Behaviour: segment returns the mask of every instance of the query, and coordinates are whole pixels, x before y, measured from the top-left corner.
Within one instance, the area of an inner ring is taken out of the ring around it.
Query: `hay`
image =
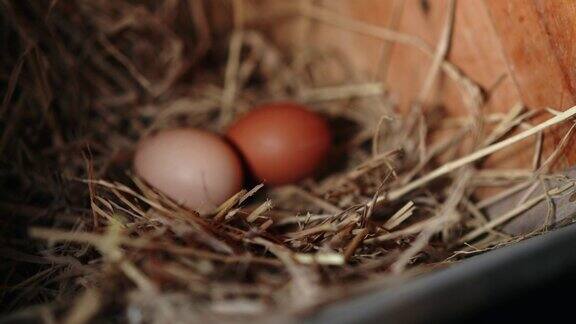
[[[309,18],[309,23],[322,23],[412,47],[430,56],[432,65],[410,114],[399,117],[383,83],[352,77],[345,84],[332,84],[322,68],[328,62],[345,72],[351,69],[345,60],[316,48],[305,55],[283,54],[242,13],[246,10],[244,1],[74,1],[62,2],[0,1],[1,42],[15,44],[6,49],[1,62],[2,101],[0,122],[2,242],[0,270],[4,273],[0,298],[4,312],[12,312],[12,318],[34,318],[48,321],[85,322],[95,318],[150,322],[292,318],[367,286],[386,287],[466,257],[521,240],[500,232],[498,228],[538,202],[575,191],[573,180],[526,201],[508,212],[490,220],[484,214],[484,209],[519,191],[544,181],[572,133],[572,127],[555,151],[544,157],[543,132],[576,116],[576,106],[563,112],[548,111],[553,117],[534,125],[537,115],[516,104],[507,115],[482,115],[484,100],[482,89],[446,59],[453,27],[454,1],[450,3],[440,43],[435,48],[413,36],[356,21],[314,5],[288,6],[270,14]],[[206,218],[182,208],[130,174],[130,154],[136,140],[151,130],[183,125],[221,132],[234,118],[259,102],[291,98],[307,103],[330,119],[337,136],[332,162],[319,177],[276,189],[256,184],[236,194]],[[435,121],[422,103],[441,72],[458,84],[470,116]],[[524,170],[483,170],[482,160],[496,152],[509,147],[536,135],[532,167]],[[219,5],[233,9],[232,28],[223,38]],[[483,187],[510,188],[494,196],[481,199],[475,193]],[[441,141],[430,143],[428,134],[451,129]],[[390,56],[384,52],[381,74]]]

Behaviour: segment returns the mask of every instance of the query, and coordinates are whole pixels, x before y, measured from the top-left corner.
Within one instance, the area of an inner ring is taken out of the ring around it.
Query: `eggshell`
[[[174,129],[163,131],[142,139],[137,148],[134,160],[134,167],[137,174],[153,187],[184,206],[204,214],[212,211],[223,202],[241,189],[243,180],[243,173],[241,161],[232,147],[219,136],[204,131],[193,129]]]
[[[258,178],[268,184],[279,185],[295,182],[313,174],[326,157],[331,145],[331,134],[326,121],[319,115],[309,110],[305,107],[294,103],[273,103],[256,108],[238,120],[228,131],[228,136],[242,153],[252,173]]]

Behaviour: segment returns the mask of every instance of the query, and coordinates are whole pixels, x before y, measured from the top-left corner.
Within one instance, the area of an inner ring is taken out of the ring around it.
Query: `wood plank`
[[[500,38],[501,47],[509,66],[510,70],[524,103],[530,108],[537,109],[548,107],[563,109],[576,104],[576,67],[574,63],[576,52],[576,2],[560,0],[556,1],[538,0],[511,0],[507,1],[491,0],[484,0],[491,15],[492,21]],[[566,125],[546,133],[546,140],[545,151],[549,153],[557,146],[567,129]],[[573,165],[576,160],[576,150],[568,149],[560,159],[556,166],[561,169]],[[576,143],[575,135],[568,147],[574,147]]]
[[[549,1],[515,0],[504,1],[496,0],[486,0],[485,2],[491,14],[493,24],[498,32],[501,45],[524,103],[532,108],[543,108],[549,106],[561,108],[573,105],[576,97],[576,65],[572,64],[574,57],[574,41],[576,41],[576,27],[574,19],[576,15],[576,1]]]

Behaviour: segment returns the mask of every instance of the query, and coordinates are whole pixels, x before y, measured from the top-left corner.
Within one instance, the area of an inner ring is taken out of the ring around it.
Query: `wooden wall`
[[[484,112],[506,112],[517,102],[522,102],[531,109],[550,107],[561,110],[576,104],[576,7],[576,0],[457,0],[453,36],[448,58],[490,95]],[[379,39],[346,31],[336,27],[314,22],[313,33],[304,33],[305,41],[330,48],[337,49],[349,57],[358,70],[364,71],[367,79],[378,76],[396,97],[401,109],[405,109],[417,95],[431,62],[430,57],[409,46],[386,43]],[[419,37],[432,46],[437,43],[446,18],[448,0],[318,0],[316,5],[369,24],[395,29]],[[429,97],[428,104],[442,104],[453,115],[467,114],[455,83],[444,76],[437,82],[434,95]],[[276,19],[272,35],[281,45],[294,46],[294,38],[302,37],[301,28],[310,22],[305,19]],[[252,0],[254,7],[259,9],[250,21],[257,21],[267,12],[274,12],[274,7],[287,5],[284,0]],[[521,149],[517,152],[507,152],[502,158],[512,157],[515,162],[509,165],[524,165],[531,160],[531,152],[527,149]],[[546,135],[548,151],[556,145],[567,127]],[[569,149],[561,164],[565,166],[576,163],[576,149]],[[382,56],[390,55],[389,66],[382,68]]]

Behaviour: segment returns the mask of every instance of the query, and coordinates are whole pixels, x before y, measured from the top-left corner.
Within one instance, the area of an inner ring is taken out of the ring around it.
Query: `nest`
[[[537,125],[536,114],[517,105],[506,114],[482,114],[488,94],[447,60],[455,5],[450,3],[440,43],[433,47],[415,37],[362,23],[315,5],[284,7],[279,14],[288,17],[305,17],[311,21],[381,38],[385,44],[400,43],[429,55],[431,63],[419,96],[406,114],[399,115],[392,96],[380,82],[368,82],[339,55],[314,46],[291,54],[280,50],[267,37],[264,29],[252,28],[243,13],[244,1],[74,1],[2,1],[0,39],[7,45],[1,59],[2,102],[0,123],[2,240],[2,308],[12,316],[78,323],[101,317],[116,321],[147,322],[292,318],[308,313],[321,305],[373,287],[385,288],[470,256],[525,238],[501,232],[501,226],[538,202],[572,191],[574,183],[569,181],[496,217],[486,217],[485,208],[535,183],[544,182],[572,133],[573,126],[551,153],[543,155],[543,131],[576,115],[576,110],[541,112],[547,121]],[[131,174],[131,152],[138,138],[153,130],[187,125],[222,132],[235,117],[261,102],[287,99],[305,103],[330,119],[336,140],[330,164],[315,178],[274,189],[255,183],[231,198],[207,217],[180,207]],[[444,117],[441,107],[426,107],[422,103],[441,74],[457,82],[469,115],[461,117]],[[528,169],[502,172],[482,167],[487,156],[530,138],[534,139],[534,163]],[[483,187],[501,188],[495,196],[478,195]],[[551,221],[532,235],[559,225]],[[222,18],[223,7],[234,16]]]

